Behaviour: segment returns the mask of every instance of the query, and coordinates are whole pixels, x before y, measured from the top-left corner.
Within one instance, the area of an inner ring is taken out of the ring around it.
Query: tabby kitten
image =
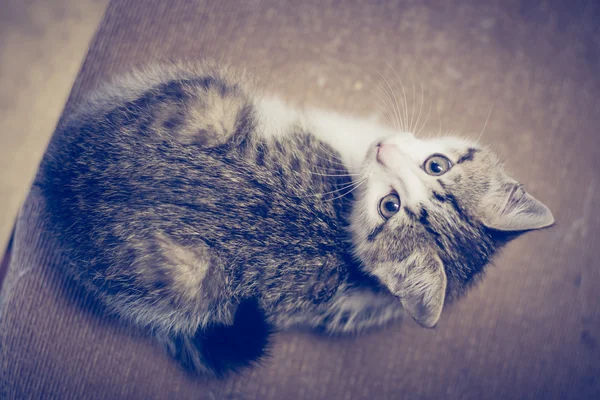
[[[505,174],[497,158],[487,149],[457,138],[422,139],[369,122],[318,110],[295,111],[276,99],[258,97],[223,70],[206,66],[181,65],[157,67],[134,73],[95,92],[59,125],[35,180],[46,198],[50,223],[69,262],[64,271],[84,286],[107,310],[164,342],[172,355],[193,373],[220,375],[253,363],[263,357],[272,331],[300,326],[332,333],[353,333],[385,324],[406,312],[424,327],[434,327],[445,303],[459,297],[481,272],[510,232],[541,228],[554,223],[550,211]]]

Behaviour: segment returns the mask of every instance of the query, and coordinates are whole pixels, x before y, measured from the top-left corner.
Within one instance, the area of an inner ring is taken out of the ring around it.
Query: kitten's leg
[[[366,288],[361,289],[353,289],[337,296],[332,300],[325,312],[321,314],[321,318],[316,320],[318,322],[316,328],[330,334],[354,334],[386,325],[399,318],[405,313],[399,301],[389,293],[381,291],[376,291]]]
[[[306,313],[300,314],[290,317],[282,317],[277,322],[281,328],[300,327],[307,327],[330,334],[356,334],[374,328],[386,325],[398,319],[404,315],[404,311],[399,301],[389,293],[366,288],[354,288],[336,295],[328,304]]]

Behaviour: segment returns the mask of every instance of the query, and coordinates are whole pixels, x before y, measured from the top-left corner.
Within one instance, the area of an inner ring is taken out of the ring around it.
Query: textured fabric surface
[[[88,47],[108,0],[1,0],[0,5],[0,112],[0,253],[5,251],[19,208],[26,196],[45,148],[59,118]],[[0,266],[0,284],[3,271]]]
[[[0,398],[190,398],[297,399],[444,398],[452,399],[513,398],[566,399],[600,398],[600,265],[598,261],[600,185],[595,166],[600,149],[600,81],[598,77],[600,55],[599,6],[594,2],[527,2],[507,1],[484,5],[477,1],[331,1],[137,1],[112,1],[74,87],[71,102],[104,79],[137,65],[167,58],[218,58],[253,73],[262,85],[295,103],[322,106],[363,116],[382,113],[383,107],[374,89],[398,82],[391,64],[404,83],[410,111],[420,109],[420,84],[424,89],[423,132],[457,131],[490,144],[506,162],[508,170],[553,211],[557,224],[551,229],[529,233],[510,244],[496,261],[484,281],[459,303],[446,308],[436,329],[424,330],[409,320],[358,338],[332,339],[307,333],[287,333],[277,336],[271,357],[263,366],[218,382],[190,378],[151,341],[90,310],[84,295],[57,272],[62,261],[50,232],[40,222],[44,199],[32,191],[17,223],[11,264],[0,296]]]

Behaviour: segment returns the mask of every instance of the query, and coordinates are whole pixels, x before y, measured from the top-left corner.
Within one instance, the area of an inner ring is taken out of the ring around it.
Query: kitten
[[[308,327],[331,333],[353,333],[386,324],[406,312],[424,327],[434,327],[445,303],[459,297],[478,276],[510,232],[541,228],[553,224],[552,213],[505,173],[497,158],[487,149],[457,138],[422,139],[366,121],[319,110],[295,111],[277,99],[259,97],[224,70],[209,66],[159,66],[132,74],[96,92],[61,123],[50,144],[36,179],[47,201],[49,218],[62,249],[71,262],[64,269],[93,294],[108,311],[156,336],[189,371],[218,376],[254,363],[265,354],[272,331],[294,327]]]

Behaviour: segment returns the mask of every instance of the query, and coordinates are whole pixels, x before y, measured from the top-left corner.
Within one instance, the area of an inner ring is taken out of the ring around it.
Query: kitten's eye
[[[452,164],[450,160],[446,157],[440,154],[436,154],[429,157],[424,163],[423,168],[427,174],[434,176],[439,176],[444,174],[452,168]]]
[[[381,199],[379,205],[379,214],[386,220],[390,218],[398,212],[400,208],[400,200],[399,196],[395,193],[390,193]]]

